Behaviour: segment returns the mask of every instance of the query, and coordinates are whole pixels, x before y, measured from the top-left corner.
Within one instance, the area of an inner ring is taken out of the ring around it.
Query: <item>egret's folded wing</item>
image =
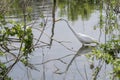
[[[79,40],[83,43],[87,43],[87,44],[96,42],[97,41],[93,38],[89,36],[84,34],[78,33],[77,35]]]

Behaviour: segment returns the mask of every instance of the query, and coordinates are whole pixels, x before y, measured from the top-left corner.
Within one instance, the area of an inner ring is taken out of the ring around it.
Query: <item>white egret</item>
[[[77,33],[72,29],[67,20],[63,19],[60,19],[56,20],[56,22],[62,20],[66,22],[68,26],[77,38],[82,44],[82,45],[86,44],[97,43],[98,45],[98,42],[93,38],[87,35],[81,33]]]

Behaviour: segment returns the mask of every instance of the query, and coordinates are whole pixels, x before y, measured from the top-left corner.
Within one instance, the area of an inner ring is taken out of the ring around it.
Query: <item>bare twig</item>
[[[95,68],[94,73],[92,74],[92,80],[97,80],[97,77],[103,65],[103,64],[101,64],[101,61],[99,62],[98,66]],[[102,63],[103,63],[103,62]]]
[[[52,45],[54,33],[55,25],[55,17],[56,5],[56,0],[53,0],[53,4],[52,15],[52,23],[53,21],[52,28],[52,32],[51,30],[52,34],[50,38],[51,40],[50,41],[50,45]]]
[[[63,59],[72,55],[73,55],[75,54],[70,54],[56,59],[51,59],[39,64],[33,64],[36,65],[40,65],[45,64],[52,61],[56,61],[56,60],[61,62],[65,64],[68,64],[61,59]]]
[[[82,79],[83,80],[85,80],[84,76],[82,74],[78,68],[78,64],[77,66],[76,60],[75,62],[76,68]]]
[[[45,64],[43,64],[43,80],[46,80],[46,76],[45,69]],[[43,59],[42,57],[42,62],[44,62],[44,58],[45,56],[43,51],[43,47],[42,49],[42,53]]]
[[[88,80],[88,77],[85,64],[84,63],[84,68],[86,80]]]

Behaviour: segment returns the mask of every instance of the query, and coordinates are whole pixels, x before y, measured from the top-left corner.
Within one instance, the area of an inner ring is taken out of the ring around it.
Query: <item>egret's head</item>
[[[61,19],[55,20],[55,22],[60,21],[64,21],[68,23],[69,22],[65,19],[59,18]]]
[[[58,19],[56,20],[54,21],[56,22],[61,20],[63,19]]]

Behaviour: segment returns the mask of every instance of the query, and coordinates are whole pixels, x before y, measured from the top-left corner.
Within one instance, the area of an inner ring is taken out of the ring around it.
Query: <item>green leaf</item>
[[[3,56],[4,54],[1,50],[0,52],[0,56]]]

